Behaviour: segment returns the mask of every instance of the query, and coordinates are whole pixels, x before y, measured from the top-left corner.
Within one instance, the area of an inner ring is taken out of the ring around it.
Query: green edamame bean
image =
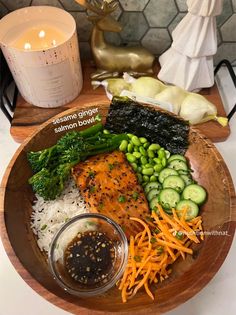
[[[136,171],[137,173],[141,173],[142,169],[140,166],[138,166]]]
[[[103,132],[103,134],[110,134],[110,131],[106,129],[104,129]]]
[[[131,143],[129,143],[127,147],[128,152],[131,153],[133,152],[133,144]]]
[[[139,147],[139,151],[143,156],[147,156],[147,153],[145,149],[143,149],[145,148],[141,146]]]
[[[155,172],[159,173],[162,169],[163,168],[162,164],[158,164],[154,166],[154,168]]]
[[[129,162],[132,163],[136,162],[136,158],[133,154],[129,153],[126,153],[126,157]]]
[[[139,152],[139,147],[138,146],[134,146],[133,152],[134,151],[135,152]]]
[[[158,150],[158,156],[161,160],[164,156],[165,158],[165,152],[163,148],[162,148]]]
[[[160,149],[160,145],[155,143],[151,144],[148,148],[148,150],[155,151],[159,150]]]
[[[142,165],[146,165],[147,163],[147,159],[143,156],[141,156],[140,160]]]
[[[148,163],[144,165],[144,168],[152,168],[154,166],[149,163]]]
[[[130,133],[127,133],[127,136],[131,139],[134,135]]]
[[[155,163],[152,158],[149,158],[148,160],[148,164],[149,162],[153,167],[155,164]]]
[[[143,144],[144,149],[147,149],[149,147],[150,143],[151,142],[147,142]]]
[[[139,166],[135,163],[131,163],[132,168],[136,171],[138,167]]]
[[[161,164],[161,160],[158,158],[153,158],[153,160],[155,163],[156,164]]]
[[[138,160],[141,156],[141,153],[139,152],[133,152],[133,154]]]
[[[163,157],[161,163],[162,161],[162,166],[165,167],[167,163],[167,161],[165,157]]]
[[[143,177],[144,182],[149,182],[149,176],[145,175]]]
[[[145,168],[142,170],[142,174],[145,175],[149,175],[149,176],[153,175],[154,171],[154,169],[152,168]]]
[[[149,158],[154,158],[155,156],[154,152],[153,151],[148,149],[147,152]]]
[[[157,181],[157,177],[155,175],[151,175],[153,176],[150,176],[150,182],[156,182]]]
[[[147,139],[144,137],[140,137],[139,139],[142,145],[143,144],[147,142]]]
[[[131,139],[132,143],[137,146],[140,146],[141,144],[141,143],[138,137],[137,136],[133,136]]]
[[[138,181],[140,183],[144,182],[143,181],[143,176],[139,173],[137,173]]]
[[[122,140],[120,146],[119,147],[120,151],[121,151],[125,152],[127,148],[128,144],[128,141],[126,140]]]

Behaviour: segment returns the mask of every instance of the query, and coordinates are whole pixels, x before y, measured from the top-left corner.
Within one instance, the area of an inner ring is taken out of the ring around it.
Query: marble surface
[[[207,315],[212,314],[216,315],[229,314],[236,314],[236,301],[235,297],[236,287],[236,275],[235,271],[236,251],[236,242],[235,238],[231,248],[225,261],[219,271],[206,287],[194,297],[174,310],[166,314],[171,315],[178,315],[182,314],[195,315]],[[31,289],[20,277],[10,262],[0,240],[0,315],[69,315],[69,313],[62,310],[49,303]],[[2,178],[5,169],[15,151],[20,146],[13,141],[10,135],[9,130],[10,125],[0,110],[0,179]],[[230,171],[235,185],[236,181],[236,166],[235,162],[236,150],[236,114],[230,122],[231,128],[231,134],[227,141],[215,145],[223,157]],[[220,85],[225,106],[227,113],[236,101],[236,93],[234,88],[228,77],[227,71],[223,69],[220,73]]]

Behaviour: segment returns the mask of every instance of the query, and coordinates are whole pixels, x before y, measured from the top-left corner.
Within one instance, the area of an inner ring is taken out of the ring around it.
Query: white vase
[[[217,50],[217,43],[216,24],[215,17],[205,17],[192,15],[191,13],[188,13],[182,21],[178,25],[175,29],[172,34],[173,40],[172,46],[183,54],[189,57],[193,58],[205,56],[210,55],[214,55]],[[190,35],[189,29],[191,29],[191,33]]]
[[[187,0],[188,10],[189,11],[172,33],[173,41],[171,48],[159,57],[159,61],[161,65],[161,69],[158,75],[158,78],[166,83],[174,84],[188,91],[198,91],[202,88],[210,87],[214,85],[214,80],[213,57],[217,50],[217,44],[216,23],[215,16],[220,14],[222,8],[223,0]]]
[[[161,69],[158,75],[158,78],[166,83],[170,83],[183,88],[189,91],[198,91],[202,88],[206,87],[210,87],[214,85],[213,64],[213,57],[211,56],[199,58],[190,58],[180,53],[172,47],[164,53],[159,59],[161,65]]]
[[[220,15],[222,11],[223,1],[224,0],[187,0],[188,11],[195,15],[207,17],[208,16],[215,16]]]

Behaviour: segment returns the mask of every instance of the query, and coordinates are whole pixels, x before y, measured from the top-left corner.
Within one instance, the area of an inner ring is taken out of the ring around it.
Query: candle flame
[[[38,35],[40,38],[44,38],[45,36],[45,32],[46,31],[42,30],[38,33]]]
[[[31,48],[31,44],[27,42],[24,44],[24,49],[26,50],[30,50]]]

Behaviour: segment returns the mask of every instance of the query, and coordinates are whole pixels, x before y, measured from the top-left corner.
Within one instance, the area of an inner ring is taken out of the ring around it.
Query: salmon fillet
[[[130,217],[138,217],[144,220],[149,213],[149,208],[142,188],[138,182],[136,175],[132,168],[129,164],[123,152],[118,151],[114,151],[111,153],[101,154],[90,158],[85,161],[78,164],[73,168],[72,173],[76,183],[85,201],[88,205],[91,212],[97,212],[105,215],[109,217],[119,224],[124,230],[128,238],[132,234],[139,232],[142,228],[139,223],[129,220]]]

